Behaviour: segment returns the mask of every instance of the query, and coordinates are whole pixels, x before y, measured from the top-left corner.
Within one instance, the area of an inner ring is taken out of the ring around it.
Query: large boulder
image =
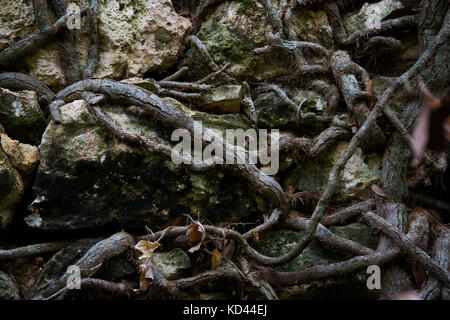
[[[62,125],[57,125],[52,121],[43,135],[41,147],[41,159],[34,188],[35,201],[30,207],[30,214],[25,219],[29,226],[45,230],[57,230],[66,229],[77,230],[118,224],[134,230],[145,231],[145,225],[156,231],[170,220],[184,214],[189,214],[193,217],[207,218],[211,223],[237,221],[254,218],[259,210],[265,210],[264,203],[253,191],[241,188],[242,182],[227,172],[215,170],[200,174],[193,174],[181,165],[175,165],[171,160],[157,154],[148,154],[139,149],[118,142],[111,133],[107,132],[92,121],[85,101],[79,100],[61,107]],[[108,112],[119,126],[137,134],[143,134],[149,138],[158,137],[165,143],[169,144],[172,131],[157,126],[149,120],[116,106],[104,106],[104,110]],[[226,115],[211,115],[204,113],[190,111],[193,118],[214,129],[224,130],[234,126],[244,129],[248,127],[240,114]],[[178,103],[179,108],[187,108]],[[173,99],[167,99],[176,105]]]
[[[11,138],[16,139],[24,143],[38,144],[45,129],[46,125],[46,121],[44,115],[41,110],[38,102],[36,92],[23,90],[25,91],[14,92],[7,89],[0,88],[0,124],[2,124],[6,132]]]

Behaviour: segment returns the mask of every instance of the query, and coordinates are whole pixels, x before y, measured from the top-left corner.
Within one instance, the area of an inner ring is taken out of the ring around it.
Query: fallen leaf
[[[194,242],[201,239],[203,237],[204,237],[205,232],[203,226],[198,222],[192,222],[189,226],[187,230],[186,235],[191,242]]]
[[[193,253],[199,250],[202,244],[201,240],[198,244],[192,247],[188,250],[188,252]]]
[[[203,226],[200,222],[196,221],[190,224],[186,232],[186,235],[191,242],[194,242],[200,240],[198,244],[190,248],[190,249],[187,251],[192,253],[199,250],[204,241],[206,237],[206,234]]]
[[[148,287],[153,280],[154,278],[153,271],[149,264],[142,264],[140,265],[139,266],[140,276],[139,285],[139,289],[135,289],[134,291],[138,293],[144,292]]]
[[[417,263],[412,266],[412,272],[414,280],[417,285],[418,288],[422,288],[422,286],[425,281],[427,277],[427,276],[423,267],[418,263]]]
[[[147,289],[154,277],[152,268],[148,263],[151,259],[153,252],[161,245],[157,242],[153,242],[146,240],[141,240],[136,244],[134,248],[143,254],[138,258],[144,262],[138,266],[140,274],[139,289],[133,290],[138,293],[144,292]]]
[[[289,185],[286,190],[286,193],[291,194],[293,194],[295,190],[295,187],[291,185]]]
[[[251,233],[253,238],[253,241],[256,243],[260,242],[259,241],[259,235],[257,231],[255,230],[254,229]]]
[[[375,92],[374,89],[374,81],[372,80],[371,79],[365,89],[365,91],[372,95],[373,96]]]
[[[135,245],[135,249],[141,252],[143,254],[138,259],[146,261],[150,259],[153,253],[160,245],[158,242],[153,242],[145,240],[141,240]]]
[[[220,264],[222,260],[222,254],[216,249],[214,249],[212,257],[212,270],[215,270]]]

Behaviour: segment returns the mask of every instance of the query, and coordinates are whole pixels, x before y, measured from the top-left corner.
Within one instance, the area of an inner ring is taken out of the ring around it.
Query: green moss
[[[296,17],[300,20],[305,27],[307,26],[308,21],[311,17],[307,10],[296,10],[294,13]]]
[[[238,4],[239,6],[237,11],[240,13],[244,13],[247,12],[248,9],[255,6],[255,4],[253,0],[238,0]]]
[[[202,27],[198,35],[205,40],[205,44],[210,54],[215,58],[216,62],[223,66],[229,59],[233,61],[238,61],[244,57],[249,55],[249,48],[245,48],[240,39],[229,31],[229,25],[225,23],[217,23],[211,17]]]

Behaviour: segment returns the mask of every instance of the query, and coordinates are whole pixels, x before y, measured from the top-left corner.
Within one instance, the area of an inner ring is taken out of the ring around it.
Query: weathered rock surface
[[[106,77],[115,79],[136,76],[143,76],[146,72],[155,70],[162,71],[173,66],[176,62],[184,38],[191,28],[190,20],[176,13],[170,0],[148,0],[124,1],[106,0],[99,2],[98,26],[100,43],[99,48],[99,65],[94,76],[99,78]],[[8,1],[2,4],[2,11],[0,15],[0,50],[5,47],[29,35],[35,29],[32,1]],[[47,85],[58,88],[64,86],[66,81],[61,68],[60,55],[61,47],[52,42],[27,58],[23,64],[25,70]],[[89,48],[88,31],[83,29],[84,19],[79,30],[75,29],[71,30],[75,37],[75,46],[78,52],[81,66],[85,67],[87,60],[87,53]],[[85,0],[75,0],[72,5],[77,5],[79,9],[88,8],[89,2]]]
[[[268,56],[252,54],[254,49],[265,45],[266,40],[267,20],[264,8],[259,1],[226,1],[218,6],[207,21],[203,23],[197,35],[203,42],[216,63],[220,66],[231,63],[229,70],[231,75],[239,80],[258,81],[293,72],[286,65],[286,58],[280,51]],[[292,15],[293,28],[300,40],[316,42],[330,48],[333,43],[331,30],[325,12],[300,9],[295,9]],[[200,78],[212,71],[206,64],[196,49],[190,49],[181,64],[190,67],[189,75],[194,78]]]
[[[192,174],[186,168],[173,164],[170,160],[158,155],[150,155],[119,142],[110,134],[93,122],[86,108],[86,102],[79,100],[61,107],[62,125],[56,125],[52,122],[45,131],[41,146],[41,159],[34,188],[35,200],[26,219],[29,226],[47,230],[92,228],[112,224],[118,224],[143,232],[146,225],[156,231],[169,220],[184,214],[209,218],[210,222],[241,221],[249,218],[258,212],[257,197],[254,192],[240,188],[243,183],[226,172],[212,170],[204,174]],[[126,129],[150,137],[159,136],[164,142],[170,144],[171,130],[164,129],[119,107],[105,105],[104,110],[108,111],[117,124]],[[234,121],[242,115],[218,116],[192,112],[204,118],[204,124],[220,130],[246,123]]]
[[[36,92],[23,90],[25,91],[14,92],[7,89],[0,88],[0,122],[3,126],[7,134],[12,138],[24,143],[37,144],[40,140],[46,126],[45,118],[41,110],[38,102]]]
[[[14,1],[2,1],[0,13],[0,51],[17,41],[29,35],[33,31],[34,19],[33,5],[31,0],[18,0]]]
[[[180,248],[176,248],[168,252],[157,252],[153,253],[152,258],[155,265],[162,273],[168,280],[171,280],[179,278],[189,272],[191,265],[188,255]]]
[[[30,145],[21,143],[17,140],[13,140],[5,134],[0,134],[0,145],[4,152],[8,157],[14,167],[20,171],[22,175],[28,175],[37,165],[39,161],[39,149],[35,146]]]
[[[226,85],[215,88],[213,91],[203,95],[199,100],[197,104],[203,111],[211,113],[239,113],[240,109],[240,100],[241,86],[237,85]]]
[[[401,2],[396,0],[384,0],[379,2],[373,3],[365,3],[360,10],[356,13],[349,13],[343,16],[343,21],[344,25],[348,33],[350,34],[360,29],[365,28],[374,28],[390,13],[396,9],[402,8],[403,6]]]
[[[297,115],[288,104],[284,103],[274,92],[267,92],[259,95],[254,102],[255,108],[258,118],[259,127],[263,128],[286,129],[295,129],[299,127],[297,119]],[[302,112],[312,112],[321,115],[328,115],[327,101],[315,91],[290,89],[287,92],[296,104],[301,104],[301,108]],[[310,122],[308,123],[302,123],[302,127],[305,125],[311,127],[317,126],[318,123]]]
[[[20,201],[24,191],[23,181],[18,171],[12,164],[8,157],[0,147],[0,231],[6,230],[9,226],[12,220],[14,214],[14,210],[16,206]]]
[[[1,271],[0,272],[0,300],[20,300],[19,289],[17,285],[12,279],[12,278],[5,273]]]
[[[341,180],[336,190],[336,200],[363,199],[372,194],[368,187],[369,187],[379,179],[381,166],[381,157],[375,153],[365,155],[359,147],[349,160],[346,165],[341,175]],[[335,146],[326,154],[316,159],[309,159],[301,162],[288,178],[284,182],[285,187],[292,186],[299,191],[309,191],[320,195],[328,180],[329,174],[334,164],[339,158],[349,143],[342,141]]]

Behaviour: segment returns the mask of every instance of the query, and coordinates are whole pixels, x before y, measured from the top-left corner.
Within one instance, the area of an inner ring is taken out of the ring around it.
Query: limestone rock
[[[0,138],[1,146],[4,152],[8,157],[14,167],[20,171],[23,175],[27,175],[35,168],[39,161],[39,149],[35,146],[30,145],[21,143],[17,140],[13,140],[5,134],[0,134]]]
[[[0,231],[7,229],[13,217],[15,207],[20,201],[24,191],[23,181],[18,171],[14,168],[7,155],[0,149]]]
[[[0,51],[27,36],[33,31],[34,20],[33,5],[31,0],[16,0],[14,1],[2,1],[0,13]]]
[[[192,27],[190,20],[175,13],[171,0],[138,0],[134,1],[118,0],[99,1],[98,24],[100,46],[99,53],[99,65],[94,76],[98,78],[105,77],[117,79],[125,77],[142,76],[147,72],[156,70],[161,71],[171,67],[175,64],[181,48],[183,40]],[[3,2],[0,14],[0,50],[27,36],[35,30],[33,6],[31,1],[20,0]],[[37,78],[47,85],[58,88],[65,86],[65,79],[61,69],[60,56],[62,47],[54,43],[50,43],[20,63],[24,70]],[[74,44],[79,56],[81,69],[86,65],[89,47],[88,30],[84,29],[82,23],[82,28],[70,30],[76,40]],[[89,2],[85,0],[73,0],[69,9],[73,11],[88,8]]]
[[[198,101],[197,105],[204,111],[214,113],[239,113],[240,109],[240,98],[241,86],[237,85],[225,85],[214,89],[213,91],[202,96],[202,98]]]
[[[52,43],[40,49],[33,54],[25,58],[25,62],[28,70],[28,74],[36,78],[47,86],[60,90],[67,85],[65,76],[61,66],[60,51],[60,46],[56,43]]]
[[[184,274],[190,269],[191,265],[189,258],[183,250],[179,248],[176,248],[168,252],[156,252],[152,254],[152,259],[155,265],[162,273],[168,280],[172,280],[176,279],[180,277]]]
[[[194,216],[205,216],[211,221],[241,221],[248,219],[264,209],[264,202],[253,191],[240,188],[242,182],[227,171],[215,170],[200,174],[194,174],[181,165],[176,165],[168,158],[155,154],[149,154],[119,142],[108,132],[93,122],[86,108],[86,102],[79,100],[60,107],[62,122],[61,126],[50,123],[43,136],[40,149],[41,159],[33,189],[35,199],[25,220],[30,227],[46,230],[80,229],[110,225],[126,225],[129,230],[144,231],[146,224],[157,230],[170,220],[184,213]],[[149,138],[158,137],[163,143],[170,145],[172,130],[163,128],[145,117],[137,116],[127,109],[112,105],[106,105],[101,108],[106,111],[119,126],[136,134],[141,134]],[[200,120],[194,116],[198,114],[211,129],[224,130],[230,124],[235,126],[246,125],[241,115],[213,115],[192,111],[194,119]]]
[[[326,12],[321,10],[311,10],[300,8],[295,8],[292,13],[292,28],[299,38],[300,41],[306,41],[316,43],[321,45],[328,49],[332,49],[334,47],[334,43],[332,29],[329,23]]]
[[[367,28],[376,28],[379,23],[381,23],[382,19],[390,13],[395,10],[403,7],[402,2],[395,0],[384,0],[371,4],[365,3],[360,10],[356,13],[351,13],[344,15],[343,20],[344,25],[348,33],[350,34],[360,29]]]
[[[94,76],[98,78],[104,77],[113,78],[120,78],[126,75],[130,77],[137,76],[142,77],[146,72],[156,70],[160,71],[168,68],[175,64],[184,38],[191,29],[190,21],[176,13],[170,0],[137,0],[132,2],[125,0],[106,0],[99,3],[98,27],[101,44],[99,66]],[[85,52],[89,48],[84,48]]]
[[[3,126],[6,132],[11,138],[16,139],[24,143],[36,144],[40,141],[42,133],[45,130],[46,124],[45,118],[39,106],[36,93],[32,91],[25,91],[13,92],[7,89],[0,88],[0,122]]]

